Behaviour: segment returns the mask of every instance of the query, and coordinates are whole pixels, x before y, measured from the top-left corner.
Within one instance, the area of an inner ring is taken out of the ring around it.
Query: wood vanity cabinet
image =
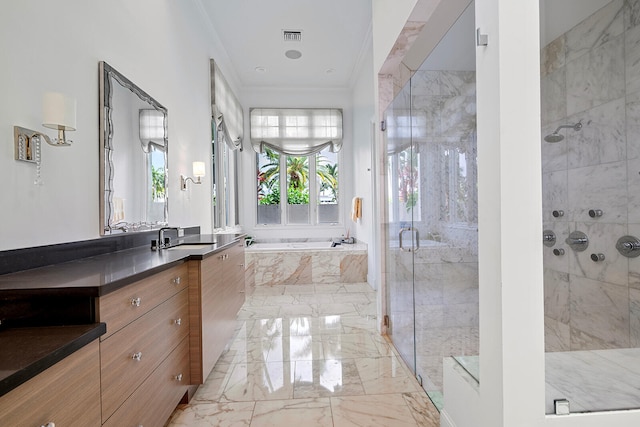
[[[106,323],[107,333],[100,339],[100,359],[102,422],[105,426],[147,425],[163,425],[184,395],[190,383],[189,360],[189,294],[188,288],[189,276],[187,263],[183,263],[113,292],[98,299],[98,321]]]
[[[21,427],[42,426],[54,422],[56,426],[81,427],[97,427],[101,425],[100,404],[100,388],[99,345],[97,339],[62,360],[0,398],[0,423],[4,426]]]
[[[191,367],[190,373],[192,384],[203,384],[235,331],[237,315],[245,300],[244,246],[241,241],[234,243],[228,248],[200,261],[193,260],[189,262],[190,351]]]

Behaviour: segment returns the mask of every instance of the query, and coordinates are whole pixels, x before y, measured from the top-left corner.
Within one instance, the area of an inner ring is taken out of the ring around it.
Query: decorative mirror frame
[[[113,100],[112,79],[131,92],[151,107],[164,115],[164,144],[166,151],[164,169],[164,187],[168,189],[168,141],[167,124],[168,110],[135,84],[104,61],[99,61],[99,128],[100,160],[99,164],[100,182],[100,235],[107,235],[116,232],[145,231],[164,226],[168,224],[168,196],[165,190],[164,217],[163,223],[125,223],[116,229],[111,222],[112,214],[114,210],[113,201],[113,179],[114,175],[113,152]]]

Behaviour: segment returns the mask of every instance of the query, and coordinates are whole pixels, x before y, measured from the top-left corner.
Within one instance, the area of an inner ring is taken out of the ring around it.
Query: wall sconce
[[[65,96],[59,93],[48,92],[43,95],[43,125],[44,127],[58,130],[58,138],[51,139],[48,135],[29,129],[17,126],[14,126],[15,159],[28,162],[39,163],[39,151],[41,139],[44,139],[49,145],[56,146],[69,146],[72,141],[66,139],[66,131],[76,131],[76,100]]]
[[[187,188],[187,181],[191,180],[195,184],[202,184],[201,178],[205,176],[205,162],[193,162],[193,174],[196,179],[182,175],[181,176],[181,190],[186,192]]]

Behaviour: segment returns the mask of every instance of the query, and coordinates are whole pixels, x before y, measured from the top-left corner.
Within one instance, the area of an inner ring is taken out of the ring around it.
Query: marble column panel
[[[628,258],[623,256],[614,248],[619,237],[625,235],[627,228],[625,224],[599,223],[594,222],[588,223],[582,223],[576,223],[575,229],[585,232],[589,239],[589,245],[586,251],[578,252],[568,249],[569,267],[569,272],[574,275],[582,276],[591,279],[624,286],[628,286],[629,280],[629,269]],[[594,262],[591,258],[591,254],[605,254],[605,261]]]
[[[640,157],[640,91],[632,93],[628,93],[626,97],[626,129],[627,151],[627,159],[632,160]]]
[[[563,66],[541,77],[541,118],[542,124],[546,124],[560,120],[567,116],[567,102],[566,79],[566,70]]]
[[[578,276],[570,275],[570,300],[571,350],[603,349],[608,348],[623,348],[629,346],[629,299],[627,287],[593,280]]]
[[[621,35],[624,30],[624,21],[623,8],[624,0],[614,0],[571,29],[566,34],[566,49],[567,61],[571,61],[590,52],[594,49],[604,45],[614,38]]]
[[[630,321],[630,345],[633,347],[640,347],[640,290],[631,288],[629,291],[629,299]]]
[[[640,24],[640,0],[626,0],[624,7],[624,13],[625,29],[628,30]]]
[[[627,162],[621,161],[568,170],[568,205],[569,219],[586,221],[590,219],[587,212],[591,209],[602,209],[605,215],[599,220],[603,221],[623,223],[627,221]]]
[[[551,42],[541,50],[541,76],[545,76],[565,66],[566,60],[566,36],[563,34]]]
[[[570,325],[545,316],[544,325],[545,323],[545,352],[551,352],[568,351],[571,349],[570,334]]]
[[[561,171],[547,172],[542,173],[542,182],[543,198],[542,202],[543,214],[543,221],[553,223],[571,221],[568,215],[567,202],[568,204],[568,175],[566,170]],[[553,216],[553,210],[564,211],[565,215],[557,218]]]
[[[567,128],[565,142],[568,148],[568,165],[569,169],[625,160],[627,155],[627,149],[625,118],[625,96],[622,97],[567,118],[569,124],[576,123],[582,119],[583,129],[578,132]]]
[[[625,62],[624,67],[626,82],[626,93],[634,93],[640,90],[640,27],[637,26],[627,31],[625,37]]]
[[[546,317],[568,325],[570,320],[569,295],[569,274],[545,268],[544,271],[544,311]]]
[[[628,222],[631,224],[640,224],[640,158],[627,161],[628,197]]]
[[[567,76],[571,76],[567,81],[567,114],[572,115],[624,96],[625,92],[624,36],[621,35],[612,39],[603,45],[567,62],[566,69]]]

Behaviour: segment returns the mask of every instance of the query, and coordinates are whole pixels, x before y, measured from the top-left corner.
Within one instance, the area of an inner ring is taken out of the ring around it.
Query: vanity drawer
[[[122,403],[162,362],[166,357],[188,334],[189,330],[188,291],[185,289],[165,302],[100,343],[101,366],[102,416],[103,421],[110,417]]]
[[[100,405],[99,346],[97,339],[90,343],[0,398],[0,426],[24,427],[39,426],[54,422],[56,426],[100,427]]]
[[[103,340],[163,302],[188,286],[188,270],[187,263],[183,264],[161,272],[99,298],[97,308],[99,321],[107,324],[107,333],[100,338]]]
[[[160,426],[164,425],[187,390],[189,382],[189,354],[188,339],[184,338],[179,345],[137,390],[122,405],[105,423],[103,427],[144,426]]]

